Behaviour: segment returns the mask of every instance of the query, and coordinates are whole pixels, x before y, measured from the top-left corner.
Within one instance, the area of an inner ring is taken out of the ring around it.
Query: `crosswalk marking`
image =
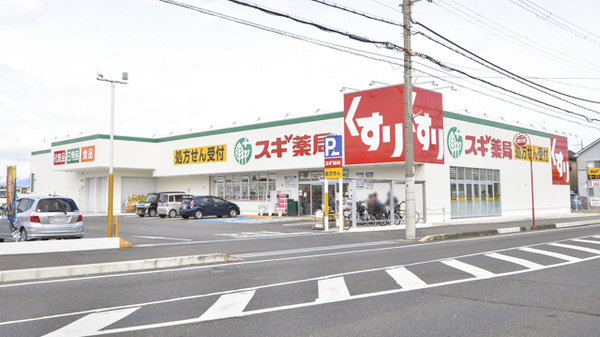
[[[254,296],[255,290],[249,291],[222,295],[204,314],[200,316],[200,320],[212,320],[240,316],[245,308],[252,298]]]
[[[347,287],[345,282],[344,277],[334,277],[336,278],[324,279],[318,281],[318,295],[317,302],[328,302],[350,298],[350,294]]]
[[[571,241],[573,241],[585,243],[600,244],[600,241],[595,240],[579,239],[571,239]]]
[[[549,245],[555,246],[558,247],[565,248],[587,252],[594,254],[600,255],[600,250],[584,247],[566,244],[558,243],[550,243]]]
[[[386,271],[396,282],[399,285],[404,289],[417,289],[422,288],[428,285],[416,275],[408,270],[404,267],[395,268],[386,270]]]
[[[449,266],[460,270],[470,274],[478,278],[488,278],[497,275],[482,268],[471,265],[455,259],[450,259],[441,261],[441,262]]]
[[[543,265],[527,260],[502,254],[496,253],[492,253],[490,254],[484,254],[487,256],[493,258],[502,260],[520,265],[530,269],[538,269],[543,268]]]
[[[82,336],[91,336],[96,335],[98,331],[118,321],[139,309],[141,307],[130,308],[117,310],[94,313],[85,316],[79,319],[74,322],[43,336],[44,337],[59,337]]]
[[[579,258],[567,255],[539,249],[527,247],[523,247],[525,248],[520,248],[520,250],[531,253],[549,256],[568,261],[572,262],[576,262],[581,260]]]

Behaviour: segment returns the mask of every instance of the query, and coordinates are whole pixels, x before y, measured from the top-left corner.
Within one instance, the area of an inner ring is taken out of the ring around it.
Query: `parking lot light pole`
[[[114,108],[115,86],[117,84],[127,84],[128,76],[128,72],[122,72],[122,81],[105,79],[102,74],[97,74],[97,80],[111,83],[111,103],[110,126],[109,162],[108,189],[108,199],[107,222],[107,237],[113,237],[113,210],[114,174],[113,170],[114,156]]]

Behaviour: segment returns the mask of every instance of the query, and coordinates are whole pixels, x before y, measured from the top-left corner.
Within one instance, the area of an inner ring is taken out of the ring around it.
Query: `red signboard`
[[[392,162],[401,162],[405,161],[404,144],[404,85],[397,85],[365,91],[349,93],[344,96],[344,113],[345,165]],[[414,102],[413,107],[414,156],[415,162],[428,163],[444,163],[444,141],[442,99],[442,94],[418,88],[413,88],[413,95]]]
[[[552,135],[550,136],[551,148],[552,180],[553,185],[569,185],[569,169],[568,146],[568,139],[564,137]]]
[[[343,167],[342,162],[342,158],[325,158],[324,161],[324,165],[325,169],[330,168],[341,168]]]
[[[56,151],[54,152],[53,161],[54,165],[61,165],[66,163],[66,150],[62,150],[60,151]]]
[[[526,135],[522,133],[518,133],[520,134],[515,135],[514,140],[514,144],[520,148],[526,146],[528,142],[528,139]]]

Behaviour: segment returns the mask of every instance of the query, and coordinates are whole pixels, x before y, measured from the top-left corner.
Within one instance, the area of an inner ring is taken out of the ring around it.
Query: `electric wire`
[[[419,25],[440,38],[441,38],[465,52],[492,66],[489,66],[473,59],[445,45],[425,34],[421,32],[417,32],[428,39],[441,45],[490,69],[508,77],[520,83],[528,86],[545,94],[583,109],[600,114],[600,112],[577,104],[563,98],[543,91],[539,88],[550,91],[550,92],[590,103],[600,104],[600,101],[597,101],[579,97],[561,92],[535,82],[516,74],[485,59],[462,47],[424,25],[418,22],[414,22]],[[358,15],[374,20],[406,28],[404,25],[367,14],[348,7],[343,6],[324,0],[310,0],[336,9],[338,9]],[[243,3],[242,1],[236,0],[227,0],[236,3]],[[500,72],[496,69],[499,69],[503,72]]]
[[[537,17],[551,23],[560,28],[584,40],[600,46],[600,41],[595,39],[596,35],[564,19],[534,3],[528,0],[509,0],[514,4],[531,13]]]
[[[304,41],[314,43],[320,40],[305,38],[292,33],[286,32],[245,20],[219,13],[195,6],[170,0],[159,0],[159,1],[170,4],[200,12],[209,15],[217,17],[256,28],[286,36],[304,40]],[[578,117],[585,119],[589,122],[598,121],[597,119],[591,119],[584,115],[572,112],[568,110],[557,107],[521,94],[516,93],[512,91],[486,81],[481,81],[484,83],[488,83],[492,86],[544,105],[547,105],[556,109],[561,110]],[[469,78],[479,80],[471,75],[454,68],[445,66],[438,61],[430,57],[425,58],[435,63],[443,69],[454,71],[457,71]],[[357,56],[361,56],[388,63],[393,66],[394,64],[398,66],[399,69],[403,65],[380,57],[390,58],[381,54],[379,59],[372,56],[351,52]],[[349,52],[347,47],[327,45],[328,43],[321,41],[323,46],[325,46],[342,51]],[[420,56],[425,56],[421,54],[414,54]],[[555,116],[550,115],[548,116],[559,118]],[[510,102],[508,103],[515,104],[514,102]],[[462,85],[457,86],[464,87]],[[374,55],[374,53],[369,54]],[[398,60],[402,59],[396,58]],[[501,99],[499,100],[506,101]]]
[[[447,1],[436,3],[439,7],[488,32],[495,35],[504,40],[529,50],[540,56],[569,67],[580,70],[589,71],[591,66],[596,72],[600,72],[600,66],[592,63],[588,60],[584,60],[573,55],[568,55],[553,48],[544,45],[533,40],[528,37],[491,20],[463,5],[453,0],[449,0],[455,3],[454,6]],[[480,24],[475,23],[468,19],[469,18],[480,23]],[[466,11],[473,13],[473,15],[465,12]],[[464,10],[456,7],[461,6]],[[463,13],[461,15],[455,12]],[[482,20],[489,22],[488,24]],[[446,8],[451,7],[452,9]]]
[[[437,43],[474,61],[488,68],[496,71],[507,76],[506,73],[512,76],[521,83],[526,82],[528,86],[555,98],[560,99],[564,101],[577,106],[600,114],[600,112],[586,108],[582,106],[573,103],[567,100],[548,93],[541,90],[539,88],[574,99],[575,99],[590,103],[600,104],[600,101],[597,101],[579,97],[561,92],[547,87],[527,79],[489,61],[470,51],[445,37],[419,22],[414,22],[418,25],[464,52],[482,61],[480,62],[457,51],[421,32],[417,33]]]

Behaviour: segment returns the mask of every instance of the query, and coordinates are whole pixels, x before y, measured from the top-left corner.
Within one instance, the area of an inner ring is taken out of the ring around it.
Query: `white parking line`
[[[417,289],[422,288],[428,285],[416,275],[408,270],[404,267],[399,267],[397,268],[389,269],[385,271],[396,281],[396,283],[404,289],[408,290],[411,289]]]
[[[555,246],[558,247],[570,249],[582,251],[594,254],[600,255],[600,250],[584,247],[572,245],[565,244],[559,243],[550,243],[549,245]]]
[[[255,291],[248,291],[223,295],[203,314],[200,316],[200,320],[212,320],[224,318],[240,316],[247,305],[254,295]]]
[[[449,266],[467,273],[472,275],[478,278],[489,278],[497,275],[482,268],[468,264],[458,260],[454,259],[447,259],[440,262]]]
[[[579,258],[563,254],[548,251],[544,250],[536,249],[537,248],[523,247],[525,248],[520,248],[520,250],[531,253],[549,256],[568,261],[572,262],[576,262],[581,260]]]
[[[328,302],[346,299],[351,297],[348,289],[345,282],[344,277],[335,277],[335,278],[319,280],[318,283],[318,297],[315,302]]]
[[[489,254],[485,254],[485,256],[506,261],[509,262],[523,266],[530,269],[540,269],[544,267],[543,265],[527,260],[502,254],[496,253],[491,253]]]
[[[164,240],[184,241],[192,241],[192,239],[177,238],[165,237],[146,236],[142,236],[132,235],[132,237],[147,239]]]

